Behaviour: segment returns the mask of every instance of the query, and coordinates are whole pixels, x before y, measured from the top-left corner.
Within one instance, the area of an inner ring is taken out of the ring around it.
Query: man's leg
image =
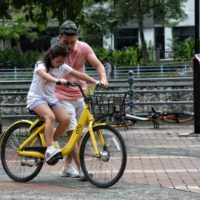
[[[72,163],[73,159],[78,169],[79,170],[80,170],[80,166],[79,151],[79,142],[75,144],[74,148],[70,154],[65,158],[65,166],[66,166]],[[68,134],[68,138],[70,138],[73,131],[70,131],[66,134]]]
[[[61,102],[64,107],[69,114],[71,119],[71,122],[68,128],[70,131],[66,131],[69,139],[71,135],[73,131],[72,131],[75,127],[77,123],[77,118],[78,120],[84,108],[84,102],[82,98],[77,100],[71,101],[67,101]],[[63,169],[61,173],[61,176],[78,177],[79,177],[79,173],[78,172],[72,165],[72,163],[73,159],[78,169],[80,172],[80,168],[79,153],[78,155],[79,149],[79,141],[75,146],[73,150],[69,155],[65,157],[64,165]]]

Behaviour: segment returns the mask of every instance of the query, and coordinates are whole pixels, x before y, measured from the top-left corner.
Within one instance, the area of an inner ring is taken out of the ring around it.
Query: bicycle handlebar
[[[86,98],[86,97],[80,84],[75,82],[68,81],[66,84],[63,85],[66,86],[78,87],[83,97]]]
[[[86,98],[86,96],[80,84],[75,82],[68,81],[66,84],[63,85],[66,86],[78,87],[83,97]],[[100,81],[97,81],[96,84],[96,88],[99,87],[103,87],[103,86]]]
[[[75,82],[67,81],[67,83],[63,85],[68,86],[73,86],[76,87],[74,86],[80,87],[80,84]]]

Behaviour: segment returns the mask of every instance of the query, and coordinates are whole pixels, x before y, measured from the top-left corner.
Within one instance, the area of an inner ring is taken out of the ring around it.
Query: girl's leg
[[[57,141],[59,138],[67,128],[69,126],[70,122],[70,117],[67,113],[65,109],[60,106],[58,106],[54,108],[53,111],[59,123],[58,127],[57,127],[53,137],[54,141]]]
[[[48,105],[49,104],[42,104],[33,109],[33,111],[45,119],[45,137],[47,145],[47,147],[52,146],[53,138],[54,129],[55,125],[55,116],[51,109]]]

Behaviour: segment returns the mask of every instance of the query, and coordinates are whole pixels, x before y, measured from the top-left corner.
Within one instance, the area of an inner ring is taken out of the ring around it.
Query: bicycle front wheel
[[[84,136],[80,149],[80,160],[83,172],[85,175],[87,180],[97,187],[104,188],[110,187],[116,183],[122,176],[126,166],[127,156],[126,148],[124,141],[122,137],[117,130],[107,125],[96,126],[93,130],[100,153],[100,157],[96,156],[94,151],[89,132]]]
[[[12,179],[18,182],[26,182],[34,178],[40,171],[43,165],[43,161],[41,159],[30,157],[25,157],[18,155],[17,151],[21,143],[30,136],[31,132],[30,134],[29,128],[31,124],[31,122],[25,121],[19,121],[12,126],[8,129],[3,137],[1,148],[1,157],[2,165],[7,175]],[[37,136],[37,137],[33,143],[29,144],[29,147],[41,146],[41,141],[39,136]]]

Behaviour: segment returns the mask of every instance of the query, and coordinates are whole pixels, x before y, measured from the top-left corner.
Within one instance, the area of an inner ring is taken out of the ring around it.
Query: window
[[[190,37],[194,37],[195,33],[195,28],[193,27],[174,27],[173,30],[173,37],[174,41],[181,42],[185,40],[186,38]]]
[[[115,48],[117,49],[121,49],[125,47],[133,46],[137,46],[138,44],[138,29],[135,29],[128,28],[124,29],[121,29],[119,33],[117,34],[115,34]]]

